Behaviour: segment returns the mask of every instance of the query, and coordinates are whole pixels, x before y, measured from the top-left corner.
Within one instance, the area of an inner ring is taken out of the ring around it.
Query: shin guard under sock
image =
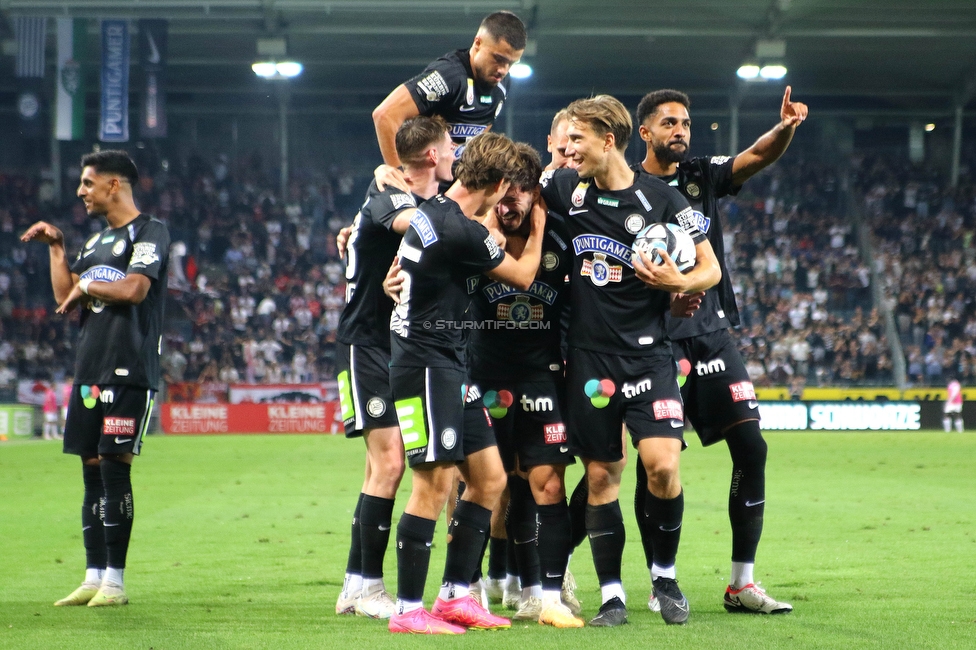
[[[398,572],[398,585],[397,596],[400,601],[417,602],[422,601],[428,572],[431,548],[434,536],[436,521],[404,513],[399,520],[396,539]]]
[[[584,474],[574,489],[569,501],[569,513],[571,524],[571,551],[579,546],[587,537],[586,516],[586,511],[589,491],[586,477]]]
[[[104,499],[105,490],[102,481],[101,470],[98,465],[84,465],[83,469],[84,493],[81,516],[83,539],[86,556],[86,568],[104,570],[107,564],[107,555],[105,535],[103,523]]]
[[[358,519],[360,528],[361,550],[361,574],[364,579],[379,579],[383,577],[383,563],[391,532],[391,524],[394,500],[367,495],[361,495],[361,507]]]
[[[495,537],[490,537],[488,544],[489,559],[488,566],[488,577],[494,580],[502,580],[506,577],[507,539]]]
[[[480,558],[480,553],[490,529],[491,511],[475,503],[462,500],[455,509],[452,521],[452,537],[448,545],[443,582],[467,586],[476,569],[476,565]]]
[[[528,481],[518,476],[509,478],[510,496],[508,518],[510,537],[513,541],[521,587],[526,588],[540,585],[540,566],[537,545],[537,510]]]
[[[564,501],[556,504],[537,506],[538,512],[538,539],[537,546],[540,568],[540,581],[544,591],[553,591],[561,589],[571,547],[571,525],[568,505]]]
[[[653,562],[658,566],[664,568],[675,566],[677,550],[679,545],[684,505],[683,492],[673,499],[661,499],[647,491],[645,504],[646,508],[645,512],[650,524],[653,549]]]
[[[730,488],[728,509],[732,532],[732,561],[753,563],[763,530],[765,493],[765,470],[767,447],[757,421],[748,421],[736,425],[725,434],[733,462],[733,473]]]
[[[594,564],[600,585],[620,582],[622,555],[625,543],[625,530],[619,500],[597,506],[587,504],[585,517],[587,533],[589,537]]]
[[[127,552],[133,523],[134,511],[131,481],[131,465],[111,458],[102,458],[99,465],[105,493],[104,518],[105,541],[108,567],[119,569],[125,569]]]
[[[637,470],[637,478],[634,502],[635,515],[643,549],[647,568],[650,569],[653,563],[653,528],[646,514],[646,496],[648,492],[648,479],[645,467],[638,456],[638,462],[635,463]]]
[[[362,575],[361,512],[364,494],[360,492],[354,511],[351,526],[351,537],[350,549],[347,561],[346,574],[358,575]]]

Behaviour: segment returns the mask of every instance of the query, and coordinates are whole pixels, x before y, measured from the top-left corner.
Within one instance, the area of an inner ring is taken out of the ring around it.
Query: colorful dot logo
[[[498,391],[490,390],[484,394],[484,403],[492,417],[499,419],[503,418],[507,415],[508,409],[513,403],[513,396],[509,391],[505,390]]]
[[[691,365],[688,359],[682,358],[676,362],[677,370],[678,374],[677,381],[679,387],[683,387],[686,382],[691,369]]]
[[[80,392],[83,399],[84,406],[89,409],[93,409],[96,405],[100,394],[100,389],[96,386],[92,386],[82,385],[80,388]]]
[[[590,400],[593,406],[601,409],[605,407],[609,404],[610,399],[616,390],[615,384],[609,379],[590,379],[584,386],[584,393]]]

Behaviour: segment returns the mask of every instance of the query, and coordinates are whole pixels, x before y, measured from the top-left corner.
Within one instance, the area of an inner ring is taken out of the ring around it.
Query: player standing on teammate
[[[647,154],[639,169],[658,177],[681,192],[694,207],[697,226],[711,243],[723,272],[719,284],[705,292],[699,311],[692,318],[672,318],[667,332],[675,345],[675,355],[687,357],[692,369],[681,391],[687,415],[705,447],[725,439],[734,462],[728,507],[732,530],[732,576],[723,601],[729,612],[786,613],[792,611],[792,605],[775,601],[753,582],[753,568],[763,526],[767,446],[760,431],[757,397],[729,328],[740,324],[731,278],[725,264],[723,232],[716,199],[737,193],[746,180],[778,159],[787,149],[797,126],[807,117],[807,105],[791,101],[791,88],[787,87],[783,98],[780,123],[735,157],[719,156],[689,158],[690,124],[688,96],[676,90],[659,90],[645,95],[637,109],[640,137],[646,142]],[[651,522],[643,517],[645,494],[639,488],[634,502],[649,567],[652,561],[653,534]],[[659,606],[652,595],[648,606],[653,610]],[[638,482],[645,478],[638,464]]]
[[[381,192],[373,182],[342,248],[346,259],[346,305],[340,317],[337,331],[340,402],[347,437],[363,437],[367,450],[366,476],[353,516],[350,550],[343,587],[336,605],[337,614],[355,613],[373,618],[389,619],[395,606],[383,583],[383,562],[388,545],[394,501],[404,469],[404,453],[389,381],[390,345],[389,321],[394,302],[382,292],[385,270],[395,255],[417,203],[436,195],[439,183],[452,181],[453,145],[446,123],[441,117],[416,117],[406,120],[397,131],[395,146],[404,165],[409,194],[391,186]]]
[[[951,379],[947,385],[947,395],[944,407],[944,411],[943,426],[946,433],[950,432],[953,423],[957,432],[962,433],[964,430],[964,424],[962,411],[963,407],[963,397],[961,383],[956,379]]]
[[[462,634],[467,626],[480,629],[508,628],[511,622],[489,612],[469,594],[469,586],[487,539],[492,508],[497,507],[506,479],[487,411],[483,406],[480,390],[468,382],[466,365],[465,314],[469,301],[465,279],[480,273],[524,290],[531,286],[539,266],[544,217],[541,207],[534,207],[531,232],[521,258],[516,260],[502,251],[486,228],[474,218],[488,213],[505,193],[520,161],[515,144],[500,134],[483,134],[469,143],[455,170],[456,181],[448,191],[422,204],[405,234],[398,252],[401,284],[399,298],[390,321],[392,345],[391,384],[408,464],[412,470],[412,493],[397,528],[398,588],[397,610],[388,623],[391,632],[434,634]],[[436,521],[448,499],[455,467],[459,468],[468,486],[453,515],[442,589],[430,613],[423,608],[423,596]]]
[[[82,156],[81,181],[77,192],[91,218],[105,217],[109,226],[89,239],[69,267],[61,230],[44,222],[35,223],[22,235],[22,242],[39,241],[49,245],[52,284],[58,314],[66,314],[79,305],[83,308],[74,379],[65,428],[64,452],[81,456],[84,485],[82,528],[86,557],[86,575],[80,587],[54,605],[114,606],[128,603],[123,577],[133,520],[133,498],[130,477],[132,459],[139,453],[147,430],[160,378],[160,353],[170,237],[165,224],[140,212],[133,202],[132,187],[138,180],[138,171],[125,151],[109,150]]]
[[[613,626],[626,623],[627,615],[620,571],[625,535],[618,499],[620,478],[623,468],[622,426],[625,421],[649,475],[646,513],[654,523],[654,591],[664,604],[661,614],[667,623],[685,623],[689,607],[675,580],[675,563],[683,511],[679,466],[684,418],[674,362],[666,335],[665,314],[671,309],[671,293],[689,294],[715,285],[720,277],[719,265],[705,236],[697,228],[690,208],[682,195],[654,177],[631,170],[623,156],[632,131],[632,117],[617,99],[603,95],[573,102],[568,108],[569,123],[566,154],[578,167],[544,173],[542,196],[550,210],[565,216],[574,251],[566,386],[571,449],[584,461],[589,490],[585,521],[604,604],[590,625]],[[663,265],[655,265],[643,252],[636,260],[631,245],[644,226],[661,220],[680,224],[696,242],[697,266],[683,275],[665,254]]]
[[[485,405],[491,413],[499,451],[509,477],[508,537],[515,545],[523,595],[513,620],[531,620],[559,627],[583,627],[583,622],[561,601],[562,578],[567,564],[570,523],[565,494],[564,475],[566,465],[572,463],[563,416],[564,372],[560,343],[560,320],[568,297],[567,272],[572,262],[568,246],[569,238],[561,222],[547,218],[539,274],[527,291],[479,275],[467,279],[480,323],[495,326],[473,330],[469,364],[473,381],[482,389]],[[522,162],[509,190],[495,208],[494,219],[505,239],[505,252],[519,258],[531,232],[530,212],[538,197],[541,160],[529,145],[517,144]]]
[[[459,158],[467,141],[489,129],[502,110],[507,90],[501,83],[512,65],[519,60],[525,47],[527,37],[524,24],[514,13],[499,10],[483,18],[471,48],[448,53],[433,62],[420,74],[394,89],[372,113],[379,146],[385,163],[398,168],[401,162],[395,148],[395,133],[404,120],[415,115],[441,115],[450,125],[452,138],[459,145],[454,157]]]

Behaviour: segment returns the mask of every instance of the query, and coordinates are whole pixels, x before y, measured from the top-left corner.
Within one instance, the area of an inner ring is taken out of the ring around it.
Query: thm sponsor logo
[[[520,403],[524,411],[529,412],[550,412],[554,408],[552,399],[547,397],[541,397],[533,399],[523,394],[520,400]]]
[[[652,385],[652,381],[649,379],[644,379],[637,382],[636,384],[624,383],[622,387],[622,391],[625,398],[632,398],[651,389]]]
[[[719,358],[706,362],[700,361],[696,363],[695,367],[698,377],[725,371],[726,367],[723,360]]]

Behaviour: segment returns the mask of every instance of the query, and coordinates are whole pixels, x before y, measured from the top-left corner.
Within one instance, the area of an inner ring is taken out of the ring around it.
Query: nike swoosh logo
[[[550,579],[561,578],[563,577],[563,574],[552,574],[548,572],[546,572],[546,577]]]
[[[147,58],[147,62],[153,64],[158,64],[161,60],[161,56],[157,46],[151,33],[147,33],[147,40],[150,50],[150,54]]]
[[[573,208],[569,209],[568,214],[572,216],[586,212],[588,212],[588,209],[576,209]]]
[[[751,401],[749,402],[748,403],[748,407],[751,409],[755,409],[759,406],[757,401]]]
[[[613,532],[611,531],[606,531],[604,532],[592,533],[588,533],[588,538],[593,539],[613,534]]]
[[[114,523],[110,523],[106,522],[102,524],[106,527],[114,527],[119,525],[120,524]]]
[[[680,610],[684,612],[687,612],[689,608],[688,602],[685,600],[681,603],[675,603],[675,607]]]
[[[681,524],[679,524],[679,525],[673,528],[669,529],[659,525],[659,529],[664,532],[674,532],[680,529],[681,528]]]
[[[746,500],[745,505],[747,507],[751,507],[759,505],[764,503],[765,500],[756,501],[754,502]]]
[[[115,444],[125,444],[132,441],[129,439],[120,439],[117,435],[115,438]]]
[[[478,107],[476,106],[463,106],[459,108],[460,113],[461,112],[470,112],[476,109]]]
[[[84,526],[83,529],[83,531],[87,530],[93,527],[89,526]]]
[[[392,528],[389,526],[378,526],[378,529],[381,531],[388,531]]]
[[[685,425],[683,421],[672,420],[671,423],[671,427],[674,428],[681,428]]]

